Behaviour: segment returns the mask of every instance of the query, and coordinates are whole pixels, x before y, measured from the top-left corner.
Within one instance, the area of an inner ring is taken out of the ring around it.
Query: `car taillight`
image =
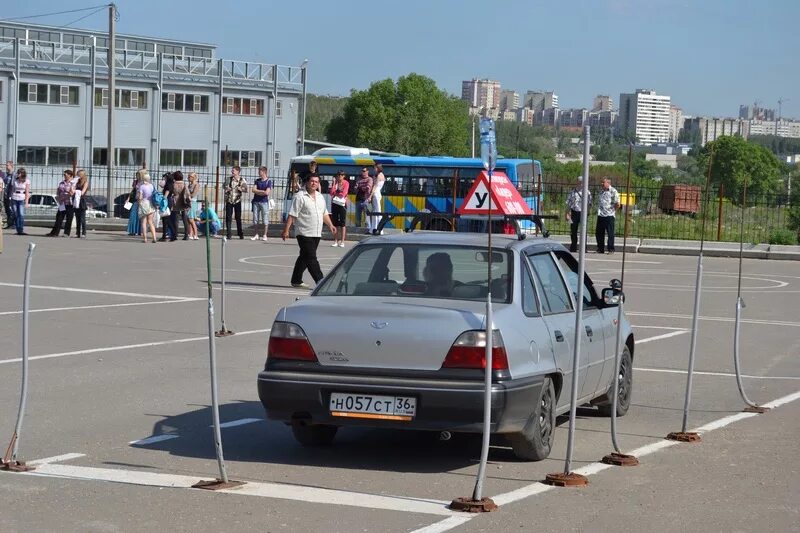
[[[484,330],[474,330],[464,332],[459,336],[451,347],[443,363],[442,368],[457,368],[484,369],[486,365],[485,357],[486,343],[486,335]],[[507,354],[499,330],[493,330],[492,359],[492,370],[508,370]]]
[[[304,331],[299,325],[289,322],[282,322],[276,321],[273,325],[269,339],[267,359],[281,359],[296,360],[316,362],[318,361],[313,349]]]

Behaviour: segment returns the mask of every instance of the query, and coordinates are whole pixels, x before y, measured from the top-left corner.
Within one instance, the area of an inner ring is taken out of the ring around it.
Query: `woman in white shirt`
[[[382,188],[385,182],[385,176],[383,172],[382,164],[377,164],[374,166],[375,174],[373,181],[373,185],[370,198],[370,203],[372,212],[382,212],[381,206],[382,192]],[[380,219],[379,215],[373,215],[371,218],[370,228],[372,228],[373,234],[379,234],[377,229]]]
[[[27,174],[25,168],[18,168],[16,179],[10,184],[10,194],[11,206],[15,216],[15,227],[17,235],[28,235],[24,231],[24,219],[25,209],[29,206],[30,192],[30,183],[27,178]]]

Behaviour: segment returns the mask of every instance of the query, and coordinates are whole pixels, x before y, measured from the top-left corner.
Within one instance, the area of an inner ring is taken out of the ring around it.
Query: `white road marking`
[[[639,325],[631,325],[631,327],[636,328],[658,329],[671,330],[686,330],[686,328],[674,327],[661,326]]]
[[[186,297],[157,295],[145,293],[135,293],[86,289],[66,287],[31,285],[30,289],[38,289],[59,291],[80,293],[101,294],[105,295],[133,297],[145,299],[174,300],[184,300]],[[24,287],[24,284],[0,282],[0,286],[15,287],[20,288]]]
[[[683,330],[675,331],[668,333],[635,341],[636,346],[637,345],[645,343],[672,337],[683,334],[688,333],[690,330]]]
[[[186,298],[186,299],[162,301],[156,301],[114,304],[95,305],[68,307],[52,308],[36,309],[30,310],[30,313],[54,312],[78,310],[97,309],[120,307],[143,306],[147,305],[166,304],[192,302],[204,300],[208,298]],[[22,314],[22,310],[18,311],[12,311],[0,312],[0,316],[7,315],[13,315]]]
[[[430,525],[413,531],[412,533],[442,533],[449,530],[464,524],[468,522],[477,516],[476,514],[465,514],[458,516],[452,516],[439,522]]]
[[[686,374],[686,370],[660,368],[634,367],[638,371],[663,373]],[[794,376],[756,376],[743,374],[741,378],[771,380],[800,380],[800,377]],[[718,372],[698,371],[693,371],[693,375],[700,375],[726,377],[735,377],[735,374],[731,373]]]
[[[160,435],[153,436],[143,439],[131,441],[127,444],[132,445],[147,445],[172,439],[179,438],[179,434],[164,434]]]
[[[663,264],[663,262],[655,261],[634,260],[630,260],[626,258],[626,264]],[[591,257],[587,257],[587,261],[598,262],[621,262],[621,253],[619,259],[602,259]]]
[[[539,482],[535,482],[528,485],[500,495],[491,496],[495,503],[501,506],[525,499],[530,496],[546,492],[557,488]],[[692,430],[699,433],[706,433],[729,425],[737,421],[760,415],[753,413],[737,413],[709,423]],[[677,441],[663,439],[640,447],[627,453],[640,458],[664,449],[681,444]],[[454,522],[449,519],[443,520],[425,528],[415,530],[411,533],[443,533],[462,524],[478,515],[465,515],[463,522]],[[587,476],[614,467],[599,462],[590,464],[574,471]],[[800,391],[762,405],[766,407],[773,408],[800,399]]]
[[[241,419],[232,421],[220,424],[220,428],[227,428],[259,422],[263,421],[263,419],[253,418],[245,418]],[[214,427],[213,426],[208,427]]]
[[[661,318],[693,319],[692,315],[657,313],[627,311],[624,313],[628,316],[635,316]],[[796,327],[800,327],[800,323],[796,322],[778,321],[750,319],[741,319],[740,323],[783,326]],[[730,323],[735,322],[735,318],[723,317],[717,317],[699,316],[697,320],[710,321],[714,321]]]
[[[234,287],[226,286],[226,292],[230,291],[237,292],[262,293],[297,295],[308,295],[310,290],[311,289],[298,289],[288,288],[284,289],[278,288],[254,288]],[[222,289],[218,287],[214,288],[218,290]]]
[[[376,509],[447,516],[454,516],[455,512],[447,509],[448,502],[438,500],[382,495],[277,483],[247,482],[244,486],[214,492],[237,495],[254,496],[288,500]],[[35,470],[22,474],[43,477],[53,477],[118,483],[169,488],[189,488],[204,478],[188,476],[126,470],[52,464],[45,464]]]
[[[136,344],[105,347],[67,352],[49,354],[29,357],[29,361],[44,359],[48,359],[66,357],[76,355],[81,355],[117,351],[166,345],[200,341],[208,341],[208,335],[203,336],[154,342]],[[270,332],[270,328],[238,332],[235,334],[239,336]],[[23,360],[20,358],[7,359],[0,360],[0,364],[18,363]]]
[[[85,457],[85,454],[79,453],[68,453],[61,455],[39,459],[27,462],[28,465],[37,465],[54,463],[66,461],[82,457]]]

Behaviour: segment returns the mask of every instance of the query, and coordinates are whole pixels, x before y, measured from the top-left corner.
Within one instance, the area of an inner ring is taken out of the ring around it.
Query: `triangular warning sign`
[[[491,214],[504,215],[532,215],[531,210],[514,185],[509,179],[504,172],[496,171],[492,173],[491,188],[487,171],[482,171],[478,176],[464,199],[458,211],[459,214],[476,215],[486,215],[490,214],[489,207],[491,196]]]

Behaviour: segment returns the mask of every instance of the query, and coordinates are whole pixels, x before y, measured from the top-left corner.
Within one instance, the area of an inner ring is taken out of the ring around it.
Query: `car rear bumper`
[[[483,382],[424,379],[402,379],[384,377],[278,371],[262,371],[258,378],[258,393],[268,418],[289,423],[302,419],[304,423],[378,427],[461,432],[482,432],[484,388]],[[513,433],[523,429],[539,398],[544,376],[526,378],[493,383],[491,405],[492,433]],[[335,417],[330,415],[329,402],[331,392],[410,396],[417,398],[416,417],[409,422]]]

